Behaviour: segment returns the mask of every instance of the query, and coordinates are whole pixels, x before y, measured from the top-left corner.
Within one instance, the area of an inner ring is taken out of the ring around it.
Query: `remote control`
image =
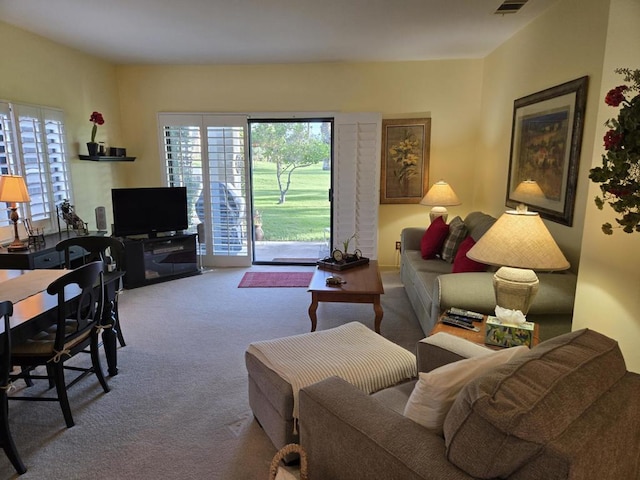
[[[476,327],[468,323],[455,318],[445,316],[442,320],[443,323],[461,328],[472,331],[477,332],[481,331]]]
[[[484,316],[480,313],[475,312],[462,309],[453,307],[448,310],[448,313],[450,313],[454,315],[459,316],[470,318],[474,320],[481,321],[482,321],[483,317]]]
[[[446,315],[447,317],[462,321],[472,326],[474,321],[478,321],[478,320],[453,314],[447,310]]]

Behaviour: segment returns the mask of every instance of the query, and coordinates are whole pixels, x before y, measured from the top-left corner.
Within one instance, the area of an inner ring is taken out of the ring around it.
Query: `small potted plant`
[[[98,155],[99,145],[95,140],[97,132],[97,125],[104,125],[104,118],[100,112],[94,111],[90,117],[90,121],[93,125],[91,132],[91,141],[87,143],[87,147],[89,156],[94,156]]]

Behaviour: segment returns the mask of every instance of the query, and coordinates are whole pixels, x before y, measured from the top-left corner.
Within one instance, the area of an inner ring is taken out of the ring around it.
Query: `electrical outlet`
[[[395,244],[395,249],[397,250],[401,250],[401,243],[400,241],[396,241]]]

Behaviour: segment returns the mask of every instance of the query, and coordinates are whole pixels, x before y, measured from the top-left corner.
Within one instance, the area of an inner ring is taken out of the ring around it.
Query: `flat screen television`
[[[188,228],[187,199],[187,192],[186,187],[151,187],[149,188],[126,188],[112,189],[113,224],[113,235],[119,237],[146,234],[154,238],[158,233],[184,230]]]

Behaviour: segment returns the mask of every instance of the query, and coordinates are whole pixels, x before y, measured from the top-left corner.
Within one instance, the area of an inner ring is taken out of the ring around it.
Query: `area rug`
[[[246,272],[237,288],[256,288],[279,287],[308,287],[314,272]]]

